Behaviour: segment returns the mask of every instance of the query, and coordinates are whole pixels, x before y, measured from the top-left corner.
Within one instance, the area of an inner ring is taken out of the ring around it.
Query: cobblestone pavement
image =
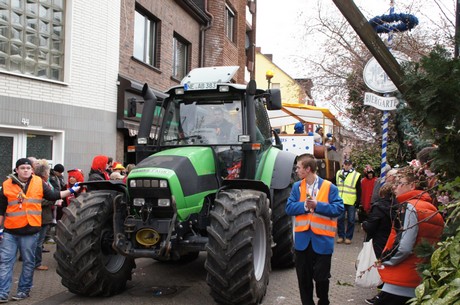
[[[92,297],[81,297],[71,293],[61,284],[60,279],[56,272],[56,263],[53,257],[55,245],[45,245],[45,249],[50,249],[50,253],[44,253],[44,264],[51,268],[47,271],[35,271],[34,284],[30,298],[18,302],[10,301],[10,303],[25,305],[52,305],[63,304],[67,305],[86,304],[104,305],[109,304],[139,304],[178,305],[183,304],[200,305],[215,304],[209,293],[209,289],[206,283],[206,273],[204,268],[205,256],[204,252],[195,262],[184,265],[179,265],[157,262],[151,259],[137,259],[132,281],[128,282],[126,290],[120,294],[108,298]],[[332,265],[332,275],[330,287],[330,299],[332,305],[365,305],[364,299],[372,297],[376,293],[376,289],[365,289],[354,286],[355,260],[362,246],[363,236],[362,230],[356,230],[352,245],[336,244]],[[273,270],[270,276],[270,282],[263,305],[299,305],[300,301],[295,268],[285,270]],[[10,296],[16,291],[21,264],[17,262],[14,271],[13,287]]]

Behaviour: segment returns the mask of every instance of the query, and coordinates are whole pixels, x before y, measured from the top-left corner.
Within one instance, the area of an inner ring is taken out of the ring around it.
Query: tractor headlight
[[[167,188],[168,186],[167,180],[160,180],[159,183],[160,188]]]
[[[166,188],[168,187],[168,183],[167,180],[161,180],[151,179],[153,180],[147,179],[133,179],[129,181],[129,186],[135,188],[135,187],[154,188],[158,188],[158,187],[162,188]]]
[[[145,204],[145,199],[143,198],[134,198],[133,201],[133,205],[136,206],[144,206]]]
[[[158,199],[158,206],[161,207],[169,207],[170,205],[170,199]]]

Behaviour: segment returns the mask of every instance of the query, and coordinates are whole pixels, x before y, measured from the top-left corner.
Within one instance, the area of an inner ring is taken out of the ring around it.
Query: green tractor
[[[266,90],[256,89],[255,81],[250,81],[247,86],[229,82],[239,67],[211,67],[194,69],[184,79],[180,85],[169,89],[167,98],[159,101],[146,84],[142,92],[144,101],[136,148],[137,165],[129,174],[126,185],[117,181],[89,182],[93,191],[80,195],[64,211],[64,215],[57,227],[57,248],[55,256],[58,263],[57,272],[62,278],[62,283],[73,293],[89,296],[109,296],[122,291],[131,276],[135,258],[152,258],[159,261],[192,261],[203,251],[207,253],[205,265],[208,285],[215,302],[223,304],[259,304],[266,293],[271,267],[293,267],[294,261],[293,222],[285,213],[284,208],[294,180],[293,171],[296,156],[281,150],[281,143],[276,133],[272,132],[266,109],[281,109],[280,91],[276,89]],[[156,129],[152,136],[152,124]]]

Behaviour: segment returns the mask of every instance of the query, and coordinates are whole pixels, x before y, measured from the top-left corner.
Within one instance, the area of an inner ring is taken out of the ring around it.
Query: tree
[[[420,62],[408,64],[405,68],[405,81],[409,88],[408,92],[404,96],[409,106],[407,110],[421,127],[422,136],[433,141],[439,148],[436,153],[436,158],[433,165],[440,171],[446,173],[447,177],[455,177],[460,176],[460,168],[458,165],[458,147],[460,147],[460,104],[458,100],[460,96],[460,58],[452,58],[452,54],[444,48],[438,46],[431,52],[429,56],[422,58]]]
[[[312,66],[312,77],[315,87],[315,92],[321,92],[320,98],[329,101],[328,106],[336,109],[340,120],[346,120],[345,124],[359,136],[379,145],[381,141],[381,111],[368,106],[363,105],[364,92],[368,90],[362,78],[362,72],[371,55],[345,20],[338,12],[329,16],[324,13],[322,3],[318,2],[317,17],[313,20],[307,19],[305,23],[306,37],[318,33],[325,37],[322,49],[327,50],[316,57],[304,58],[298,58],[307,66]],[[428,21],[434,19],[432,13],[422,9],[428,3],[439,8],[442,16],[441,21],[430,21],[425,25],[421,25],[411,32],[395,33],[391,41],[391,47],[408,55],[415,63],[423,56],[428,54],[435,44],[442,44],[449,48],[453,47],[453,35],[454,31],[453,14],[443,1],[432,0],[423,2],[417,1],[412,1],[405,7],[400,8],[401,11],[429,17]],[[415,151],[427,144],[418,138],[418,122],[404,112],[402,106],[399,111],[390,113],[389,141],[398,141],[400,145],[399,155],[401,159],[412,159]],[[408,135],[403,130],[408,128],[414,131]],[[382,39],[387,40],[387,35],[382,35]]]

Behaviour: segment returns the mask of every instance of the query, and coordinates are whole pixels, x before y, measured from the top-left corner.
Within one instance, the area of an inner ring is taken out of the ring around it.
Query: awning
[[[340,127],[341,125],[339,121],[335,117],[327,108],[323,108],[309,105],[301,104],[293,104],[285,103],[281,110],[274,110],[268,111],[270,122],[272,127],[276,127],[295,124],[300,121],[320,125],[332,126],[336,126]]]
[[[122,120],[118,120],[117,123],[117,128],[119,129],[123,128],[128,129],[128,132],[130,137],[134,137],[138,135],[139,125],[140,125],[139,122],[135,121],[127,120],[128,119],[124,119]],[[149,135],[149,137],[153,139],[155,135],[155,131],[156,127],[154,126],[152,126],[151,131]]]

